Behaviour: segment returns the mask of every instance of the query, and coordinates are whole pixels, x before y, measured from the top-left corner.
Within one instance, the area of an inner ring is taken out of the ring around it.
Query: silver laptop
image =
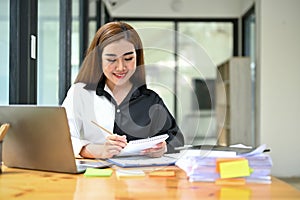
[[[31,169],[67,173],[83,173],[87,167],[95,167],[99,168],[108,167],[110,163],[100,160],[96,162],[83,160],[76,160],[73,151],[67,118],[65,109],[62,107],[52,107],[28,105],[13,105],[9,106],[0,106],[0,124],[9,123],[10,127],[4,139],[3,146],[3,163],[8,167]]]

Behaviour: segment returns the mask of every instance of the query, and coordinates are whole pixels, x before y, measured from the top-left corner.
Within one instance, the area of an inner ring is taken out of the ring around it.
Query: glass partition
[[[37,103],[40,105],[58,105],[59,101],[58,97],[59,81],[59,9],[60,0],[39,0],[38,3],[38,81],[37,92],[38,96]],[[73,83],[79,69],[79,0],[72,0],[72,45],[71,60],[72,70],[71,79]]]
[[[47,0],[39,0],[38,3],[38,55],[37,62],[38,70],[37,93],[37,104],[44,105],[57,105],[59,101],[58,102],[59,67],[59,1]]]
[[[163,99],[170,111],[176,119],[186,138],[186,144],[212,143],[216,143],[217,136],[213,103],[214,99],[214,84],[217,72],[216,66],[229,58],[233,56],[233,23],[229,22],[185,22],[163,21],[126,21],[137,29],[142,39],[145,51],[146,76],[146,80],[149,87],[157,92]],[[198,105],[203,102],[199,97],[210,100],[211,108],[205,108]],[[204,92],[207,96],[203,97]]]
[[[0,36],[1,34],[0,41],[0,57],[1,55],[0,61],[1,59],[0,66],[0,89],[1,93],[0,98],[0,105],[8,104],[9,102],[9,9],[9,0],[0,0]]]
[[[131,21],[127,22],[134,27],[140,35],[144,48],[146,71],[146,79],[148,87],[152,89],[158,93],[163,99],[170,112],[174,115],[174,95],[175,97],[174,88],[175,81],[174,72],[175,68],[174,53],[175,46],[174,23],[172,22],[143,22]]]
[[[217,131],[214,106],[215,96],[215,82],[217,75],[217,70],[216,66],[233,56],[233,24],[230,22],[180,22],[178,25],[178,53],[179,57],[178,64],[178,89],[177,89],[178,106],[182,109],[178,109],[178,121],[181,122],[181,128],[185,135],[186,143],[190,144],[209,143],[216,143]]]
[[[80,41],[79,43],[80,38],[79,29],[79,0],[72,0],[72,41],[71,45],[72,49],[71,56],[71,63],[72,67],[71,72],[71,83],[73,83],[78,73],[79,69],[79,65],[80,61],[79,56],[79,52],[80,46],[79,48]]]

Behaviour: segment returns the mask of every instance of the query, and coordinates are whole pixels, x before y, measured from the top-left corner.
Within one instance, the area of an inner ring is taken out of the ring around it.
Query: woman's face
[[[130,83],[129,80],[134,73],[136,69],[136,52],[133,44],[124,39],[122,39],[109,44],[105,47],[104,47],[102,55],[102,66],[104,75],[107,77],[107,83],[111,90],[116,86],[121,86]]]

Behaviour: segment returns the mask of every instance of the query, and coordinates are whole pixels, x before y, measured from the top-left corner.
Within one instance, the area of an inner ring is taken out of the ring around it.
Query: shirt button
[[[117,113],[121,112],[120,111],[120,109],[117,109]]]

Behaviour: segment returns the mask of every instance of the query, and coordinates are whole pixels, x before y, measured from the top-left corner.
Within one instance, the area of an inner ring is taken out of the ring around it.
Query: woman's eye
[[[133,60],[134,57],[129,57],[131,58],[125,58],[125,61],[129,61]]]
[[[107,61],[112,63],[116,61],[116,59],[107,59]]]

